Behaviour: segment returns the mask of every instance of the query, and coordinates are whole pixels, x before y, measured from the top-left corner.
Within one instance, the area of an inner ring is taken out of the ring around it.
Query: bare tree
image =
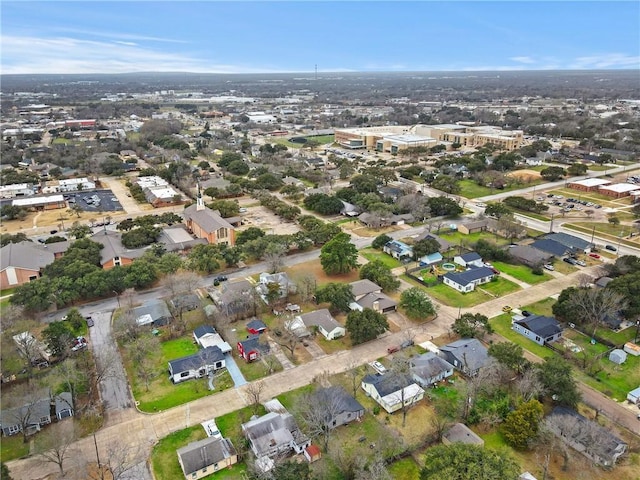
[[[395,386],[399,402],[400,403],[403,416],[402,426],[406,426],[406,417],[408,410],[414,403],[416,397],[409,397],[410,393],[407,389],[414,383],[410,375],[410,360],[404,353],[393,357],[390,370],[386,375],[389,376],[389,379]]]
[[[367,464],[358,469],[355,474],[355,480],[391,480],[393,478],[386,467],[384,457],[376,456]]]
[[[245,390],[245,395],[248,401],[252,408],[252,411],[254,415],[257,413],[261,398],[265,385],[263,381],[256,381],[248,384]]]
[[[13,331],[18,324],[27,317],[24,307],[17,305],[9,303],[7,306],[3,307],[2,315],[0,317],[0,324],[2,332]]]
[[[173,297],[185,292],[192,293],[194,292],[200,283],[202,277],[195,272],[191,271],[181,271],[164,277],[161,282],[161,286]]]
[[[65,477],[64,465],[65,461],[71,458],[73,455],[72,445],[76,439],[73,422],[69,421],[50,427],[36,437],[35,448],[38,456],[41,461],[45,463],[52,463],[58,466],[61,476]]]
[[[351,360],[348,365],[346,374],[348,378],[352,393],[353,396],[355,397],[359,388],[361,383],[360,380],[363,377],[360,366],[355,360]]]
[[[306,302],[312,299],[317,287],[317,283],[315,277],[310,274],[306,274],[308,275],[303,275],[296,279],[296,285],[297,291],[300,296],[302,301]]]
[[[7,424],[14,424],[22,434],[24,443],[27,443],[29,433],[29,428],[33,425],[39,423],[41,411],[49,412],[50,399],[48,392],[36,386],[33,382],[17,384],[3,397],[3,427]]]
[[[296,346],[300,341],[300,337],[291,329],[291,325],[290,321],[286,321],[283,328],[279,330],[280,335],[275,335],[271,338],[274,342],[288,350],[293,357]]]
[[[272,374],[276,369],[278,367],[279,363],[278,359],[273,355],[270,354],[268,355],[261,356],[261,360],[265,365],[267,368],[267,372],[268,374]]]
[[[286,252],[286,246],[279,244],[270,244],[262,258],[266,264],[270,273],[276,273],[282,270],[284,264],[284,260]]]
[[[627,302],[624,296],[608,288],[578,288],[568,300],[568,304],[581,316],[585,319],[585,323],[593,326],[594,336],[598,327],[608,318],[614,318],[623,310],[627,307]]]
[[[15,330],[19,332],[12,337],[18,351],[24,360],[26,369],[31,372],[34,364],[42,357],[41,352],[41,344],[30,331],[30,329],[36,326],[34,321],[28,321],[24,322],[19,322],[16,326]]]
[[[139,443],[135,447],[127,442],[117,441],[114,440],[106,446],[106,461],[105,465],[111,475],[111,480],[120,480],[124,478],[127,473],[133,470],[146,460],[148,455]]]
[[[80,368],[78,359],[74,358],[68,358],[56,365],[56,366],[49,378],[51,382],[57,384],[62,383],[70,394],[75,405],[77,403],[78,387],[88,381],[87,373],[85,369]],[[52,383],[51,388],[56,387]]]
[[[525,402],[526,402],[539,397],[544,393],[544,387],[540,381],[539,376],[534,368],[529,368],[524,371],[522,375],[516,379],[515,386],[516,391],[520,394]]]
[[[346,392],[340,387],[332,386],[334,387],[318,387],[313,392],[303,395],[296,405],[296,409],[302,419],[304,429],[311,438],[319,438],[322,442],[323,448],[327,453],[329,450],[329,441],[333,430],[337,425],[339,415],[345,411],[345,398]]]

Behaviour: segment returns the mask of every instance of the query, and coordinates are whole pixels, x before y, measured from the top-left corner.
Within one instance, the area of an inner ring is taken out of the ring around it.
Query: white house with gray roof
[[[331,340],[345,336],[346,332],[345,328],[333,318],[328,309],[322,309],[300,315],[295,318],[300,320],[305,327],[317,327],[318,331],[328,340]]]
[[[168,362],[168,367],[170,378],[174,384],[194,378],[202,378],[220,369],[225,367],[225,360],[224,355],[218,346],[211,346],[198,351],[194,354],[177,359]]]
[[[368,374],[361,380],[361,386],[364,391],[389,413],[392,413],[403,408],[403,406],[409,406],[415,404],[424,398],[425,391],[408,375],[397,375],[388,373],[384,375],[376,374],[372,375]]]
[[[473,376],[477,374],[479,370],[488,364],[490,360],[487,349],[478,339],[461,339],[443,346],[439,348],[441,357],[451,364],[457,369],[468,375]]]
[[[210,437],[205,439],[189,443],[188,445],[177,450],[178,460],[186,480],[200,479],[237,463],[238,459],[237,452],[230,439],[215,437]]]

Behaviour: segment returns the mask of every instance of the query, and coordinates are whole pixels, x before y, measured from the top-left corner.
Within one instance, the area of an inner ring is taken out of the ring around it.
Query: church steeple
[[[203,200],[200,185],[198,181],[197,188],[197,196],[196,211],[200,211],[205,209],[205,206]]]

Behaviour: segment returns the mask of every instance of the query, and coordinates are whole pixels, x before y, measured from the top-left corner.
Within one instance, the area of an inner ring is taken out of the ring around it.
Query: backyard
[[[129,355],[124,354],[123,359],[134,397],[139,403],[138,408],[144,412],[154,413],[168,409],[211,394],[208,384],[208,378],[188,380],[174,385],[169,378],[168,371],[168,362],[195,353],[198,349],[190,335],[187,335],[178,339],[162,342],[160,352],[153,359],[155,370],[155,375],[149,383],[148,390],[144,383],[136,373],[135,368]],[[214,382],[215,392],[229,388],[234,385],[229,374],[224,368],[220,373],[216,374]]]
[[[402,263],[388,254],[372,248],[367,248],[359,251],[362,256],[371,262],[375,260],[379,260],[386,266],[392,269],[398,267],[402,266]]]
[[[534,180],[525,184],[519,183],[508,186],[500,190],[479,185],[474,180],[464,179],[457,182],[461,189],[460,194],[463,197],[471,199],[495,194],[519,189],[529,187],[543,183],[543,179]]]
[[[492,264],[496,269],[521,281],[531,285],[542,283],[551,279],[551,275],[545,272],[541,275],[537,275],[533,273],[530,267],[523,265],[517,265],[493,261]]]

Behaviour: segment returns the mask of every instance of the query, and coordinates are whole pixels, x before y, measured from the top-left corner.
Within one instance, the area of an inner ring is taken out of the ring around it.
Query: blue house
[[[383,250],[386,253],[399,260],[405,259],[411,259],[413,256],[413,250],[409,245],[397,240],[393,240],[384,245]]]

